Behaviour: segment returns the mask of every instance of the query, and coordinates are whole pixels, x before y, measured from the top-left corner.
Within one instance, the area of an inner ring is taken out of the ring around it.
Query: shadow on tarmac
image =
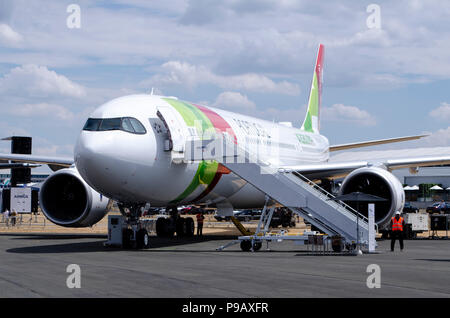
[[[37,233],[1,233],[0,237],[13,237],[12,240],[66,240],[86,238],[107,238],[107,234],[61,234],[51,233],[47,234]]]
[[[414,259],[417,260],[425,261],[438,262],[450,262],[450,259]]]
[[[279,253],[296,253],[296,256],[306,256],[309,252],[305,250],[291,250],[265,249],[264,247],[259,251],[254,253],[250,252],[243,252],[239,249],[228,249],[220,251],[215,251],[219,246],[237,239],[237,236],[221,235],[205,235],[201,237],[195,236],[191,238],[166,238],[150,237],[150,248],[142,250],[138,250],[130,249],[126,250],[119,247],[111,247],[103,246],[108,236],[97,234],[49,234],[12,233],[8,234],[0,234],[0,237],[10,237],[11,241],[16,240],[44,241],[59,240],[104,239],[104,240],[87,241],[79,242],[68,242],[61,244],[42,245],[21,247],[7,249],[6,252],[10,253],[25,254],[48,254],[71,253],[113,252],[159,253],[208,253],[212,252],[223,253],[241,253],[249,255],[254,254]],[[207,248],[197,248],[199,249],[189,248],[177,249],[177,247],[215,241],[217,241],[217,246],[214,245]]]
[[[101,252],[121,252],[125,251],[132,252],[208,252],[216,250],[184,250],[171,249],[167,250],[158,250],[161,248],[167,248],[200,243],[211,241],[225,241],[237,239],[232,236],[209,235],[205,235],[201,237],[183,238],[166,238],[150,237],[150,248],[143,250],[132,250],[134,249],[125,250],[119,247],[104,247],[107,237],[106,235],[78,234],[0,234],[0,237],[12,237],[11,240],[64,240],[87,239],[93,238],[102,239],[106,239],[103,241],[93,241],[72,243],[45,245],[11,248],[5,251],[9,253],[31,254],[62,253],[78,253]]]

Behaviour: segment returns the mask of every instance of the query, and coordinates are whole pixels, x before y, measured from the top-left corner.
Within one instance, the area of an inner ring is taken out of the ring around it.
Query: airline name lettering
[[[260,125],[256,123],[251,123],[244,120],[238,119],[233,119],[234,121],[246,134],[251,135],[256,135],[262,137],[271,138],[270,136],[264,128]]]

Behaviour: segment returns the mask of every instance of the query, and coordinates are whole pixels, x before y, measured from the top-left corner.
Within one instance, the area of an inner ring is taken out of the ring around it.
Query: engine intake
[[[387,224],[394,213],[403,209],[405,198],[403,187],[399,180],[387,170],[377,167],[363,167],[355,170],[346,177],[343,182],[340,190],[340,194],[346,194],[354,192],[361,192],[377,196],[385,199],[388,201],[374,202],[375,206],[375,222],[380,226]],[[355,202],[345,202],[349,205],[354,208],[359,210],[360,213],[366,216],[368,215],[368,202],[361,202],[358,204]]]
[[[49,176],[42,185],[39,196],[41,208],[44,214],[49,220],[58,225],[68,227],[88,227],[94,225],[104,217],[110,208],[110,200],[104,197],[90,187],[81,177],[76,169],[72,168],[60,170]]]

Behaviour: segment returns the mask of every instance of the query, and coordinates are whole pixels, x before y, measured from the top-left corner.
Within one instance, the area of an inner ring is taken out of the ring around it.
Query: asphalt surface
[[[241,252],[238,244],[222,252],[214,251],[218,247],[230,241],[231,237],[207,236],[202,239],[195,238],[187,241],[152,238],[152,248],[140,251],[103,247],[104,235],[0,234],[0,297],[199,297],[395,297],[450,297],[450,240],[427,240],[405,241],[405,251],[389,252],[389,241],[379,241],[378,253],[355,256],[309,256],[304,246],[295,245],[291,242],[276,243],[270,245],[271,250],[267,251],[264,245],[260,252],[252,253]],[[81,270],[81,288],[68,289],[66,282],[69,275],[66,271],[68,264],[78,264]],[[369,264],[377,264],[381,270],[381,288],[368,288],[366,282],[371,273],[365,272]]]

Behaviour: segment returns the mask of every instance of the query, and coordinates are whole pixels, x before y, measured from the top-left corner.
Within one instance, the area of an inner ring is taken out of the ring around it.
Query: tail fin
[[[324,47],[322,43],[319,46],[318,52],[313,78],[309,99],[307,113],[301,129],[308,132],[319,133],[320,127],[320,109],[321,103],[322,81],[323,66],[324,52]]]

